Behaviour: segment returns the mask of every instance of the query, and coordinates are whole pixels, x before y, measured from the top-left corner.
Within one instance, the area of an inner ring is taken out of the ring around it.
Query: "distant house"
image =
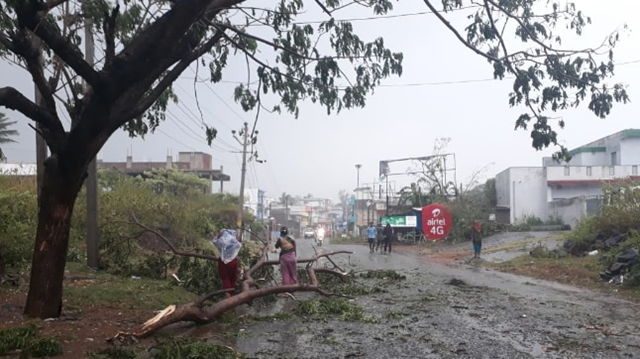
[[[212,169],[212,156],[202,152],[179,152],[178,161],[174,162],[172,156],[167,156],[166,162],[154,162],[148,161],[138,162],[134,162],[132,156],[127,156],[126,162],[105,162],[99,159],[97,163],[98,168],[105,169],[114,169],[131,176],[136,176],[141,175],[147,171],[164,168],[174,168],[182,172],[195,174],[201,178],[209,179],[211,182],[220,182],[220,192],[223,192],[223,183],[230,181],[230,176],[223,173],[223,167],[216,169]],[[0,163],[0,175],[25,176],[36,176],[37,172],[36,164],[32,163],[19,164],[5,163]],[[204,192],[211,193],[210,187]]]
[[[148,161],[134,162],[132,156],[127,156],[126,162],[106,162],[99,160],[97,164],[99,168],[106,169],[115,169],[128,175],[135,176],[142,175],[144,172],[156,169],[169,168],[174,168],[182,172],[195,174],[201,178],[209,179],[213,182],[220,182],[220,192],[223,192],[223,183],[230,181],[230,176],[223,173],[223,166],[218,169],[212,169],[212,155],[201,152],[179,152],[178,161],[173,161],[173,156],[167,156],[165,162],[154,162]],[[210,187],[206,193],[212,193]]]
[[[495,176],[497,201],[496,216],[498,221],[506,223],[521,223],[529,217],[535,217],[545,220],[551,217],[560,217],[565,223],[574,226],[581,217],[598,212],[602,193],[601,187],[602,183],[628,178],[639,179],[638,170],[640,163],[640,129],[627,129],[576,148],[570,151],[572,158],[568,163],[558,163],[547,157],[543,159],[543,167],[511,167]]]

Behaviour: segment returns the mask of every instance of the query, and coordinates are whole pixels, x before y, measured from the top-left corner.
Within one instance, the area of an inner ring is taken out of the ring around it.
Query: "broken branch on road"
[[[191,302],[180,305],[172,304],[144,323],[133,332],[120,332],[109,341],[115,341],[127,338],[141,338],[149,336],[167,325],[183,321],[188,321],[200,324],[213,322],[224,313],[243,304],[250,304],[257,298],[280,293],[309,292],[315,292],[325,296],[334,295],[319,286],[316,274],[321,273],[329,274],[344,279],[349,274],[337,266],[331,257],[338,254],[352,254],[352,251],[337,251],[326,253],[316,254],[310,258],[297,259],[297,263],[306,263],[306,270],[310,283],[300,283],[292,285],[280,285],[260,287],[257,280],[252,275],[263,267],[279,265],[279,261],[273,260],[268,260],[268,242],[261,240],[263,246],[260,252],[260,259],[248,270],[244,273],[239,294],[221,300],[207,306],[203,305],[205,301],[209,300],[226,291],[222,290],[206,294]],[[171,241],[158,231],[140,222],[133,214],[133,223],[146,231],[155,235],[167,244],[171,252],[179,256],[195,257],[206,260],[217,261],[219,257],[181,251],[176,248]],[[335,268],[315,268],[314,266],[321,258],[326,258]]]

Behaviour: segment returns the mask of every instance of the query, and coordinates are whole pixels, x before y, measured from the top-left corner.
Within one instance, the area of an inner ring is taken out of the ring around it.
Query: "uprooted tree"
[[[0,105],[20,112],[36,124],[51,153],[45,162],[29,290],[25,311],[27,315],[41,318],[56,317],[61,314],[63,277],[73,208],[90,162],[114,132],[122,128],[133,136],[151,133],[161,124],[169,101],[178,101],[171,89],[172,84],[191,65],[207,64],[211,82],[221,82],[225,66],[231,61],[248,62],[247,71],[258,75],[235,89],[235,100],[247,111],[264,107],[259,93],[274,93],[279,100],[271,109],[298,114],[300,101],[308,99],[323,106],[328,112],[364,106],[366,97],[384,78],[402,73],[402,55],[386,49],[382,37],[367,43],[356,34],[350,22],[333,18],[343,7],[362,6],[380,17],[392,10],[392,0],[343,1],[339,0],[274,0],[261,2],[244,0],[5,0],[0,5],[0,55],[5,61],[14,62],[29,73],[42,98],[36,103],[12,87],[0,87]],[[590,92],[589,108],[601,117],[607,115],[614,101],[627,101],[623,86],[606,87],[602,81],[613,74],[612,54],[604,63],[597,63],[598,50],[613,48],[617,39],[614,34],[601,48],[576,51],[562,50],[556,47],[561,38],[551,30],[559,24],[569,24],[579,36],[587,20],[572,4],[564,7],[543,0],[443,0],[441,9],[424,0],[437,19],[454,32],[460,41],[493,64],[495,77],[502,78],[509,73],[516,75],[510,105],[526,105],[530,112],[518,118],[517,127],[524,127],[533,120],[533,144],[537,149],[557,143],[555,133],[544,113],[578,105]],[[104,56],[96,62],[85,60],[81,48],[83,37],[78,32],[89,25]],[[446,20],[445,13],[458,10],[475,11],[465,37]],[[509,50],[503,29],[514,31],[529,50]],[[318,9],[324,21],[308,23],[295,23],[297,16],[310,8]],[[215,125],[202,123],[203,132],[210,143],[216,137]],[[71,127],[66,129],[60,119],[70,117]],[[567,92],[572,89],[578,92],[572,96]]]
[[[261,297],[280,293],[315,292],[327,296],[333,295],[319,286],[316,273],[323,273],[343,278],[350,274],[339,266],[331,257],[338,254],[349,254],[354,253],[349,251],[339,251],[317,254],[310,258],[298,259],[297,263],[305,263],[309,283],[300,282],[293,285],[260,285],[264,281],[253,277],[260,269],[280,264],[278,260],[268,260],[268,243],[250,232],[249,234],[261,241],[263,245],[257,262],[244,272],[240,292],[233,296],[215,302],[216,297],[225,292],[225,290],[214,291],[203,295],[189,303],[169,306],[155,316],[144,323],[135,331],[131,333],[118,333],[116,337],[126,336],[145,337],[170,324],[185,321],[189,321],[199,324],[212,322],[228,311],[243,304],[249,304]],[[192,257],[212,261],[218,261],[218,256],[186,251],[176,248],[172,242],[158,231],[142,223],[133,214],[133,224],[154,235],[164,242],[174,255],[186,257]],[[316,268],[318,261],[323,258],[327,259],[331,267]],[[210,305],[206,305],[206,301],[215,301]]]

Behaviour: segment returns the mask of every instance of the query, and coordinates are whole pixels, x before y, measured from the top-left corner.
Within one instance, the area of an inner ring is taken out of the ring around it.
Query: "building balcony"
[[[635,180],[640,180],[638,173],[638,168],[640,165],[626,165],[622,166],[568,166],[546,167],[546,174],[547,184],[552,185],[563,185],[582,184],[606,182],[627,178],[631,178]]]

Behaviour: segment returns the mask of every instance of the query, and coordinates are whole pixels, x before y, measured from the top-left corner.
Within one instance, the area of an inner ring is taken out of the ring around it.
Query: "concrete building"
[[[597,213],[601,200],[603,182],[609,182],[627,178],[639,179],[638,170],[640,163],[640,129],[627,129],[571,150],[572,159],[567,163],[558,163],[549,158],[543,158],[543,167],[511,167],[496,175],[496,194],[497,198],[496,219],[501,222],[514,224],[524,222],[532,216],[546,221],[551,217],[560,217],[564,223],[573,226],[585,215]]]
[[[195,174],[201,178],[209,179],[213,182],[219,182],[220,186],[220,192],[223,192],[223,183],[230,181],[230,176],[223,173],[223,167],[216,169],[212,169],[212,155],[201,152],[179,152],[177,161],[173,161],[173,156],[169,155],[166,157],[166,161],[162,162],[143,161],[134,163],[132,155],[127,157],[125,162],[106,162],[98,159],[97,167],[103,169],[115,169],[128,175],[135,176],[142,175],[144,172],[156,169],[169,168],[174,168],[182,172]],[[211,193],[211,188],[208,189],[207,193]]]

